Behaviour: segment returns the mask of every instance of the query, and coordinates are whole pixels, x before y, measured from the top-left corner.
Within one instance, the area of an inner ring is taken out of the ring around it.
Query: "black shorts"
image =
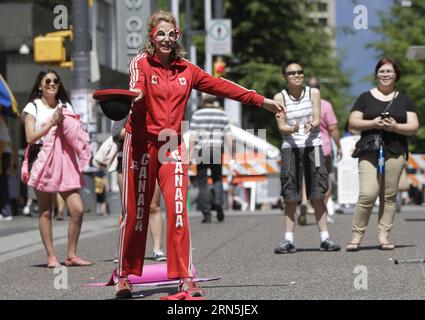
[[[307,147],[305,148],[286,148],[281,151],[282,156],[281,167],[281,194],[283,197],[285,202],[296,202],[302,200],[302,189],[303,175],[305,178],[307,199],[323,199],[328,189],[328,174],[323,153],[321,147]]]
[[[120,174],[122,174],[122,163],[123,159],[122,154],[121,156],[117,156],[117,167],[116,171]]]
[[[328,174],[329,174],[333,173],[334,169],[333,171],[333,158],[332,153],[331,155],[325,156],[325,164]]]
[[[104,191],[101,193],[96,193],[96,200],[98,203],[102,203],[106,202],[106,192]]]

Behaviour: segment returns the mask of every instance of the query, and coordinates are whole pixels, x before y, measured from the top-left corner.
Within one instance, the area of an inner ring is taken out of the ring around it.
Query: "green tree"
[[[425,98],[424,91],[425,69],[425,61],[409,60],[406,57],[406,53],[409,47],[415,45],[425,45],[425,4],[423,0],[411,0],[411,7],[402,7],[396,0],[391,10],[391,15],[387,15],[381,14],[381,27],[375,29],[375,31],[383,35],[384,39],[379,42],[370,44],[370,46],[378,50],[380,56],[387,56],[394,57],[399,62],[403,76],[397,84],[397,89],[408,95],[411,100],[416,103],[420,124],[425,123]],[[425,153],[425,146],[424,142],[425,136],[425,129],[421,128],[418,135],[411,138],[411,152]]]

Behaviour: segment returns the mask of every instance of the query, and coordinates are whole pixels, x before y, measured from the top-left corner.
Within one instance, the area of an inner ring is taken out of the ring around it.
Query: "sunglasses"
[[[45,79],[44,82],[44,83],[46,86],[51,84],[58,85],[59,85],[60,81],[60,80],[56,78],[54,79],[47,78],[49,79]]]
[[[304,73],[302,69],[300,70],[294,71],[290,71],[286,72],[287,77],[288,76],[303,75],[303,73]]]
[[[159,31],[154,30],[154,39],[157,41],[161,41],[165,39],[167,36],[171,41],[175,41],[179,40],[180,36],[180,32],[179,29],[175,28],[177,29],[172,29],[167,32],[161,29],[157,30]]]

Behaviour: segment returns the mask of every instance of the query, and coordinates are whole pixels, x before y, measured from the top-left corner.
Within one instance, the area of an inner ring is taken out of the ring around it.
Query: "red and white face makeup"
[[[161,21],[152,31],[150,36],[153,43],[154,41],[155,51],[160,54],[170,54],[175,44],[180,38],[180,30],[171,23],[163,21]]]

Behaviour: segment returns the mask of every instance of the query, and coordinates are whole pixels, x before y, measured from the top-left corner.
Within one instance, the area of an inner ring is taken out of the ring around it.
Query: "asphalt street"
[[[298,251],[294,254],[274,254],[273,250],[283,235],[283,225],[282,212],[276,211],[247,213],[228,212],[223,223],[214,222],[208,225],[202,224],[200,215],[194,211],[190,215],[194,264],[200,277],[221,277],[220,280],[203,283],[209,300],[277,300],[304,299],[308,300],[325,299],[425,299],[425,263],[395,265],[391,259],[425,258],[425,211],[423,206],[405,206],[397,216],[391,237],[396,245],[395,251],[380,251],[377,247],[377,213],[372,215],[367,232],[360,251],[351,253],[342,250],[338,252],[319,252],[319,234],[312,215],[308,216],[308,225],[296,227],[295,241]],[[96,262],[92,267],[67,267],[67,289],[57,287],[58,275],[51,269],[46,268],[46,257],[38,231],[38,218],[19,216],[9,222],[0,221],[0,268],[2,276],[0,299],[95,300],[114,299],[112,287],[89,287],[85,284],[107,281],[116,265],[112,261],[117,253],[115,249],[118,213],[105,217],[88,214],[85,218],[78,249],[78,255]],[[343,247],[350,241],[352,213],[335,215],[335,223],[329,226],[331,237],[336,239]],[[134,287],[134,298],[157,301],[161,296],[176,292],[176,285],[157,287]],[[54,221],[54,241],[57,254],[62,262],[66,252],[67,221]],[[151,239],[149,237],[146,259],[146,263],[153,263]]]

